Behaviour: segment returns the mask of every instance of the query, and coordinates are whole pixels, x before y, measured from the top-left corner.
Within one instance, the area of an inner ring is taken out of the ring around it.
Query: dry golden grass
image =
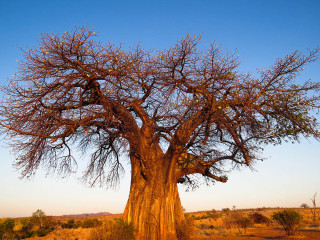
[[[257,212],[269,218],[271,220],[272,213],[282,209],[266,208],[260,209],[243,209],[227,212],[229,213],[216,212],[221,216],[215,219],[211,218],[203,219],[196,219],[206,215],[211,211],[204,212],[188,213],[195,218],[195,231],[192,239],[197,240],[203,239],[228,240],[243,240],[247,239],[254,240],[277,239],[295,239],[316,240],[320,240],[320,220],[318,216],[317,222],[313,222],[310,209],[296,209],[303,217],[301,229],[295,236],[286,236],[285,231],[278,225],[272,222],[269,224],[255,224],[251,227],[248,228],[245,235],[243,229],[240,233],[237,229],[226,227],[225,222],[226,217],[234,212],[236,212],[248,216],[253,213]]]
[[[210,211],[206,211],[190,213],[187,213],[186,216],[194,219],[194,231],[191,239],[196,240],[206,239],[225,240],[248,240],[284,239],[283,240],[289,239],[292,240],[296,239],[311,240],[320,240],[320,220],[318,215],[316,223],[312,222],[312,217],[310,209],[294,209],[303,215],[302,227],[296,236],[292,236],[290,237],[285,235],[285,231],[278,225],[275,222],[268,225],[264,224],[255,224],[247,229],[246,233],[233,228],[226,227],[225,221],[228,215],[235,212],[240,213],[245,216],[248,216],[253,213],[257,212],[271,219],[273,212],[282,209],[266,208],[262,208],[260,209],[248,209],[232,210],[228,213],[219,211],[214,212]],[[45,237],[41,237],[28,238],[34,240],[89,240],[89,236],[91,229],[85,229],[81,228],[75,229],[63,229],[59,228]],[[121,213],[116,215],[114,215],[99,217],[92,217],[104,222],[112,219],[122,217]],[[65,222],[71,219],[82,221],[89,218],[76,218],[54,217],[56,221]],[[205,217],[211,214],[211,217]]]
[[[82,227],[75,229],[64,229],[60,227],[59,227],[52,232],[46,236],[42,237],[36,237],[28,238],[26,239],[33,240],[89,240],[89,237],[91,229],[89,228],[80,228]],[[86,217],[64,217],[56,216],[58,217],[53,217],[55,221],[65,223],[69,221],[67,220],[73,219],[76,221],[83,221],[87,219],[98,219],[98,220],[103,222],[117,218],[122,217],[122,214],[113,214],[108,216]]]

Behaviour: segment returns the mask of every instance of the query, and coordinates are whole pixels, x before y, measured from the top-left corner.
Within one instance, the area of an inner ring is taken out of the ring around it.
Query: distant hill
[[[75,217],[73,218],[82,217],[92,217],[105,216],[112,215],[111,213],[107,212],[100,212],[98,213],[90,213],[76,214],[62,215],[62,217]]]

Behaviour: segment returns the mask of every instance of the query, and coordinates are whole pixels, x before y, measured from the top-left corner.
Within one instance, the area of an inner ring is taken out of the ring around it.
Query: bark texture
[[[124,214],[124,218],[129,224],[132,223],[137,231],[136,239],[141,240],[177,239],[177,233],[181,225],[185,220],[179,196],[176,179],[174,175],[174,171],[165,171],[163,167],[159,168],[155,167],[155,171],[146,178],[141,173],[141,169],[136,164],[132,170],[132,176],[130,193]]]

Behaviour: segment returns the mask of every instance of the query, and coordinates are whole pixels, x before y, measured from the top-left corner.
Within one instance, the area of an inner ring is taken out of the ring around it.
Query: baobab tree
[[[318,124],[311,110],[319,108],[319,96],[312,91],[319,91],[319,83],[306,82],[299,85],[293,81],[306,64],[317,60],[319,49],[311,50],[305,55],[297,51],[275,62],[270,68],[259,71],[255,76],[238,72],[239,61],[236,53],[224,53],[212,43],[207,50],[198,50],[200,37],[187,35],[172,47],[162,51],[146,51],[139,46],[131,49],[123,49],[111,43],[105,44],[94,41],[95,31],[81,27],[61,34],[42,34],[38,48],[24,50],[18,71],[7,87],[3,87],[4,97],[1,107],[1,125],[9,140],[10,147],[17,153],[15,164],[25,178],[32,176],[40,166],[63,175],[73,172],[77,164],[74,152],[79,149],[90,156],[87,168],[82,176],[92,184],[104,184],[114,187],[119,181],[119,176],[123,170],[121,163],[127,158],[131,164],[131,184],[129,197],[124,213],[125,220],[137,228],[137,239],[156,239],[177,238],[185,221],[176,183],[194,186],[203,178],[208,182],[227,182],[226,169],[251,165],[260,158],[259,153],[266,144],[279,144],[283,141],[297,141],[301,137],[314,137],[319,139]]]

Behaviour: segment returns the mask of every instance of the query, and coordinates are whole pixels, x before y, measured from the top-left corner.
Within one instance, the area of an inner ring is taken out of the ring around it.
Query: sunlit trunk
[[[180,200],[176,181],[170,172],[166,167],[157,168],[155,172],[146,179],[142,176],[139,167],[133,166],[130,193],[124,214],[124,218],[130,223],[132,223],[137,231],[136,239],[143,240],[177,239],[177,230],[185,220]]]

